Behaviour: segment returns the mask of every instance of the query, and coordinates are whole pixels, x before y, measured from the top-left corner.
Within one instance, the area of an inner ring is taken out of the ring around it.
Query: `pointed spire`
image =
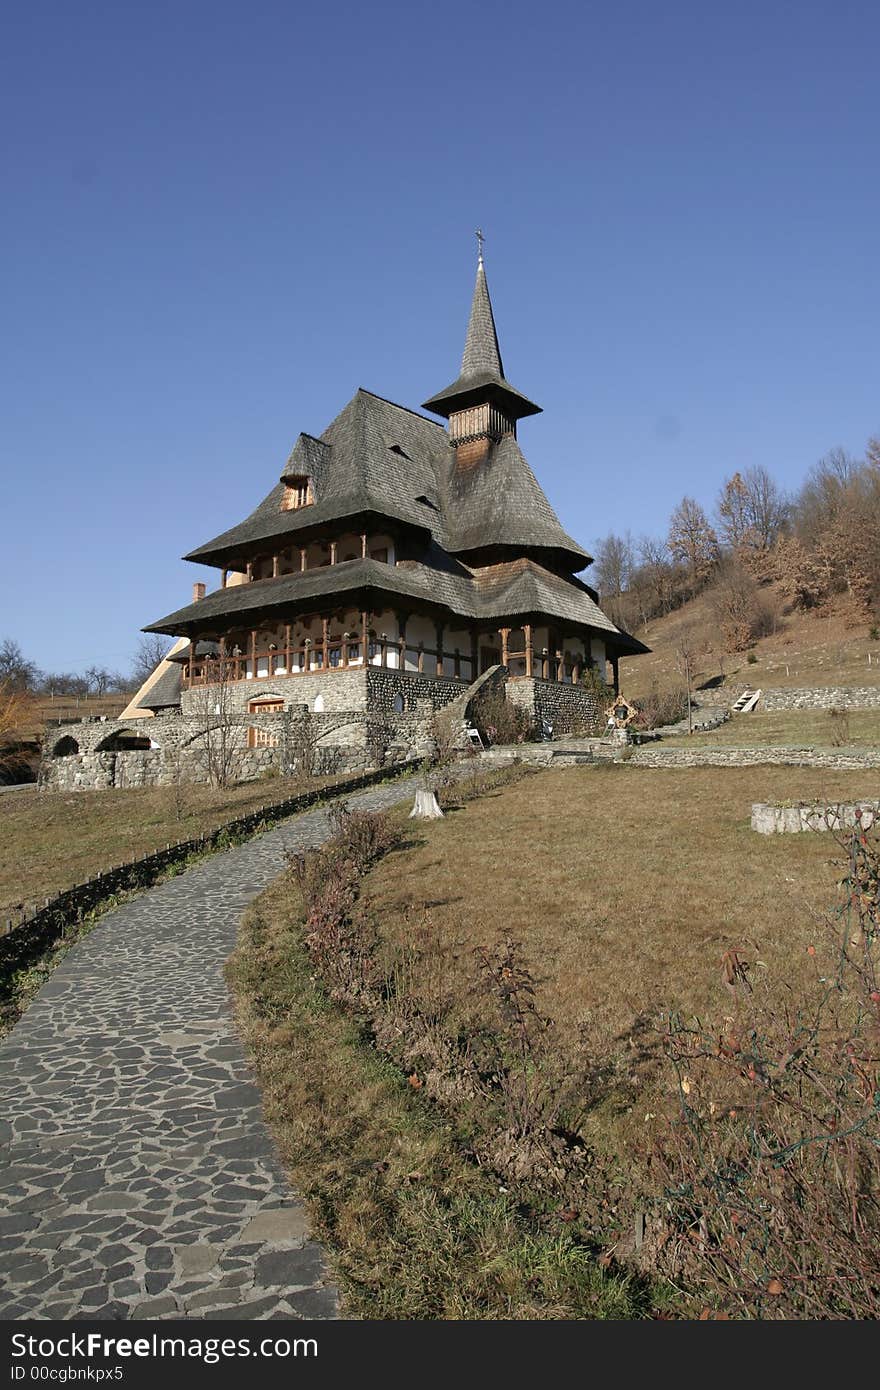
[[[489,371],[494,378],[503,379],[504,375],[500,351],[482,255],[482,247],[480,247],[475,286],[461,367],[461,377],[468,377]]]
[[[483,259],[483,233],[477,229],[478,259],[476,278],[460,374],[456,381],[424,403],[424,408],[448,418],[454,412],[482,402],[496,404],[513,421],[523,416],[539,413],[540,408],[517,391],[505,378]]]

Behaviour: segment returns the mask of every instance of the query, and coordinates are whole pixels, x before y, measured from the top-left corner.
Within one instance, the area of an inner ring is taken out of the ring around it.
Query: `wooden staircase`
[[[731,707],[731,713],[746,713],[753,712],[762,694],[761,690],[754,691],[747,688]]]

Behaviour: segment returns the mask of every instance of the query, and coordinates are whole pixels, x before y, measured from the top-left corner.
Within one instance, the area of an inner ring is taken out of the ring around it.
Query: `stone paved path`
[[[308,1239],[305,1211],[291,1190],[263,1121],[259,1096],[234,1029],[223,972],[245,906],[283,867],[283,850],[321,843],[328,831],[325,811],[304,814],[236,849],[219,854],[112,911],[64,960],[0,1049],[0,1311],[2,1319],[251,1318],[336,1317],[337,1299],[320,1246]],[[374,788],[350,798],[352,807],[385,808],[413,795],[411,782]]]

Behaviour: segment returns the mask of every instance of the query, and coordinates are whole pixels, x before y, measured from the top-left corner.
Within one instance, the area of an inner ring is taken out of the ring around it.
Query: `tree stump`
[[[423,818],[432,819],[443,818],[444,814],[433,791],[425,789],[416,790],[415,802],[410,813],[410,818]]]

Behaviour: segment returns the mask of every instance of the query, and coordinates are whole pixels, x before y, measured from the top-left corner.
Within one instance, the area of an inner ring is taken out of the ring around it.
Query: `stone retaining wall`
[[[358,772],[429,752],[432,716],[468,688],[465,681],[373,667],[295,677],[236,682],[225,689],[226,719],[237,746],[232,774],[237,781],[253,780],[271,772],[286,774],[298,765],[303,718],[309,721],[315,741],[313,770],[318,773]],[[178,781],[204,784],[208,779],[204,749],[206,724],[212,718],[210,685],[183,694],[184,710],[135,721],[89,719],[53,726],[47,732],[39,781],[44,789],[61,791],[171,785]],[[149,738],[157,747],[141,750],[124,750],[105,747],[119,734]],[[285,709],[274,713],[247,712],[249,701],[274,696],[284,699]],[[275,747],[247,747],[249,728],[265,729],[277,742]],[[58,756],[54,750],[72,738],[77,751]],[[323,711],[312,710],[318,694],[323,697]]]
[[[816,832],[841,829],[859,824],[864,829],[869,829],[880,821],[880,800],[844,804],[832,803],[819,805],[815,804],[789,807],[758,803],[752,805],[751,828],[761,834]]]
[[[761,712],[808,709],[857,709],[880,708],[880,687],[837,687],[830,686],[810,688],[780,688],[764,689],[758,707]]]
[[[678,748],[652,747],[640,747],[628,758],[626,765],[655,768],[710,767],[743,767],[763,765],[800,766],[846,770],[880,768],[880,749],[817,749],[809,747],[755,747],[733,748],[724,747]]]
[[[536,728],[543,719],[552,724],[556,734],[564,734],[583,729],[594,728],[601,717],[596,695],[582,687],[553,682],[538,678],[520,678],[508,679],[505,696],[512,703],[525,710]]]

